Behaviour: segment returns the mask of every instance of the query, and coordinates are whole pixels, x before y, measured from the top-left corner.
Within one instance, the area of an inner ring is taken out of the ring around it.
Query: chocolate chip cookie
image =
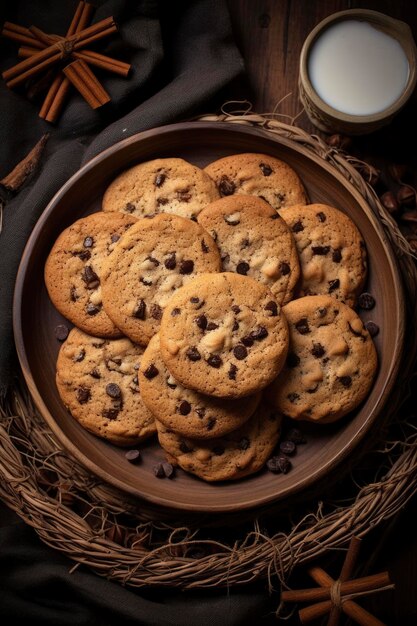
[[[122,334],[103,309],[101,287],[101,271],[103,260],[111,254],[121,236],[137,221],[134,217],[118,213],[108,213],[98,212],[77,221],[61,233],[49,254],[45,267],[45,282],[51,301],[61,314],[82,330],[93,335],[108,337],[116,337]]]
[[[359,230],[349,217],[337,209],[323,204],[313,204],[309,205],[298,205],[283,209],[280,214],[290,228],[295,239],[301,264],[301,278],[298,296],[329,294],[350,306],[354,306],[358,296],[361,292],[365,283],[367,272],[367,261],[365,245]]]
[[[158,437],[160,444],[166,452],[168,461],[186,471],[194,474],[207,481],[235,480],[254,473],[260,470],[272,453],[279,439],[281,424],[281,417],[273,410],[261,404],[253,416],[240,428],[220,438],[208,440],[187,438],[173,432],[157,420]]]
[[[279,411],[292,418],[323,423],[333,422],[350,412],[364,400],[370,390],[377,367],[377,357],[375,348],[369,333],[356,313],[351,308],[329,296],[309,296],[295,300],[287,304],[283,309],[289,325],[290,337],[290,346],[285,367],[266,392],[268,398]]]
[[[119,446],[131,446],[153,435],[156,429],[153,416],[143,403],[139,389],[138,372],[143,350],[126,338],[118,339],[107,339],[90,336],[73,327],[67,339],[62,345],[58,356],[57,365],[56,383],[61,398],[73,417],[90,432]]]
[[[227,272],[202,275],[177,291],[168,302],[162,318],[160,336],[162,357],[172,375],[186,387],[208,395],[233,398],[250,395],[262,389],[272,381],[281,369],[285,361],[288,345],[288,333],[287,324],[279,305],[268,288],[251,278],[237,274]]]
[[[254,413],[261,399],[261,393],[242,399],[231,400],[215,398],[187,389],[174,379],[167,369],[161,357],[159,333],[151,339],[141,360],[139,379],[142,399],[154,416],[167,428],[185,437],[206,439],[218,437],[237,429]]]
[[[199,215],[198,221],[212,236],[220,250],[223,270],[249,276],[268,286],[279,304],[283,304],[292,299],[294,289],[299,277],[299,261],[294,239],[286,223],[279,216],[276,210],[263,200],[254,196],[232,195],[209,204]]]
[[[110,184],[103,197],[102,207],[104,211],[121,211],[141,217],[162,213],[173,213],[191,219],[195,219],[204,206],[219,197],[219,193],[212,179],[203,170],[180,158],[166,158],[153,160],[139,164],[122,173]]]
[[[164,308],[175,290],[202,272],[215,272],[220,270],[220,257],[218,249],[211,237],[200,225],[190,220],[171,214],[164,213],[151,218],[138,220],[125,236],[121,238],[116,249],[103,265],[102,274],[102,285],[103,301],[105,309],[115,325],[134,341],[142,345],[147,345],[151,337],[158,331]]]
[[[265,154],[249,153],[243,153],[225,157],[215,161],[205,167],[205,171],[216,183],[219,192],[222,197],[237,194],[252,195],[260,197],[269,203],[275,210],[295,204],[307,203],[307,197],[304,187],[297,173],[286,163],[274,157]]]

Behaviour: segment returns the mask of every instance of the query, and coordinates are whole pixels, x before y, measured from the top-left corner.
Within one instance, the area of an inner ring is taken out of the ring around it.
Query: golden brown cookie
[[[98,336],[118,337],[122,334],[103,309],[101,287],[101,270],[104,259],[112,252],[121,236],[137,221],[134,217],[118,213],[107,213],[99,212],[78,220],[60,234],[49,255],[45,267],[45,282],[51,301],[61,314],[85,332]]]
[[[300,274],[298,256],[294,239],[286,223],[268,203],[254,196],[232,195],[211,203],[199,214],[198,221],[212,236],[220,250],[223,270],[249,276],[267,285],[280,305],[291,300]]]
[[[141,217],[151,216],[162,212],[176,214],[186,218],[195,219],[204,206],[220,196],[213,181],[203,170],[180,158],[167,158],[153,160],[138,164],[119,175],[110,185],[104,195],[102,205],[103,211],[121,211]]]
[[[265,154],[251,153],[243,153],[225,157],[215,161],[206,166],[205,172],[215,181],[221,197],[236,194],[253,195],[264,199],[276,210],[295,204],[306,203],[308,199],[302,182],[295,170],[286,163],[274,157]]]
[[[198,223],[175,215],[163,213],[153,218],[138,220],[125,236],[121,238],[114,252],[103,265],[102,274],[102,291],[105,310],[116,325],[132,340],[142,345],[146,345],[154,334],[158,332],[163,311],[173,293],[191,279],[203,272],[215,272],[220,270],[220,256],[216,245],[209,234]]]
[[[118,339],[107,339],[90,336],[73,327],[65,343],[61,346],[57,362],[56,384],[61,398],[73,417],[90,432],[119,446],[131,446],[153,435],[156,429],[153,416],[143,403],[139,389],[138,372],[143,350],[126,338]]]
[[[267,397],[280,412],[294,419],[326,423],[339,419],[357,407],[366,397],[370,390],[377,368],[377,357],[375,348],[369,333],[356,313],[351,308],[329,296],[309,296],[292,301],[284,307],[283,311],[288,322],[290,334],[290,347],[285,367],[266,392]]]

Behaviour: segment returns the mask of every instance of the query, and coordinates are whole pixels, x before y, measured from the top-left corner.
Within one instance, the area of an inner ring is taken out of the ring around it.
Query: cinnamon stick
[[[110,96],[104,89],[86,63],[79,59],[64,68],[63,71],[66,76],[93,109],[99,108],[101,106],[110,101]]]
[[[14,41],[31,46],[38,49],[42,49],[42,44],[30,33],[29,29],[10,22],[5,22],[2,30],[0,33],[3,36]]]
[[[359,552],[361,540],[359,538],[352,536],[346,555],[339,578],[339,582],[344,582],[350,579],[352,575],[357,559]],[[331,610],[327,626],[338,626],[340,620],[341,608],[338,606],[333,606]]]
[[[383,572],[378,574],[352,580],[341,583],[340,590],[341,595],[352,595],[377,589],[391,584],[388,572]],[[282,591],[281,598],[283,602],[296,602],[328,600],[331,596],[330,587],[323,587],[315,589],[309,589],[289,591]]]
[[[4,186],[8,191],[17,192],[30,174],[34,171],[39,161],[47,141],[49,137],[49,133],[45,133],[41,138],[26,156],[7,176],[0,180],[0,184]]]
[[[117,28],[113,18],[109,17],[62,40],[58,41],[31,57],[24,60],[20,63],[6,71],[2,75],[7,82],[7,86],[12,87],[19,85],[27,79],[54,64],[59,60],[68,56],[71,52],[91,43],[99,40],[115,32]]]

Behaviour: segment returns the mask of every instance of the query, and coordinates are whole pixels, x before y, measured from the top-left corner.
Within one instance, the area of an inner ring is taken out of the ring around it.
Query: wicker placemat
[[[253,517],[240,526],[218,523],[215,527],[204,520],[175,519],[159,516],[157,520],[147,508],[90,474],[63,450],[33,405],[23,380],[17,381],[14,389],[0,405],[0,496],[25,522],[33,527],[44,542],[73,559],[76,567],[83,563],[98,574],[121,583],[137,587],[148,585],[189,588],[204,588],[242,585],[260,578],[285,580],[293,568],[320,556],[330,549],[345,547],[353,534],[363,536],[372,528],[396,514],[417,491],[417,432],[409,421],[404,406],[413,374],[417,339],[414,329],[409,333],[399,380],[385,410],[385,429],[365,457],[366,473],[360,485],[352,474],[348,481],[346,492],[339,493],[339,499],[313,500],[290,515],[269,516],[264,510],[262,521]],[[345,176],[366,200],[381,222],[397,256],[406,294],[409,330],[417,318],[417,272],[410,248],[390,215],[386,212],[372,188],[366,182],[366,164],[332,148],[319,138],[293,126],[256,114],[237,115],[203,116],[199,121],[218,121],[256,126],[276,135],[288,138],[312,151]]]

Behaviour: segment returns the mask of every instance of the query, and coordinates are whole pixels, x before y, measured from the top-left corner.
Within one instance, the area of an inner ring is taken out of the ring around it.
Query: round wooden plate
[[[289,140],[277,137],[261,129],[222,123],[190,122],[157,128],[126,139],[100,154],[83,167],[65,184],[48,205],[33,231],[23,255],[16,283],[13,317],[16,346],[24,376],[37,407],[61,444],[87,468],[101,478],[129,494],[168,509],[205,512],[232,512],[277,502],[313,485],[323,477],[335,478],[341,466],[379,417],[395,381],[403,345],[404,327],[404,308],[402,287],[394,256],[383,230],[364,199],[344,177],[313,153]],[[153,474],[153,464],[163,459],[163,451],[155,440],[142,445],[143,462],[135,467],[124,458],[125,451],[103,441],[80,427],[63,406],[55,385],[55,364],[60,345],[54,335],[55,325],[66,322],[52,306],[44,286],[43,273],[45,260],[55,240],[61,231],[82,216],[100,210],[103,191],[119,172],[139,162],[160,157],[181,157],[201,167],[220,157],[241,152],[262,152],[284,160],[298,172],[305,185],[311,201],[330,204],[348,213],[361,231],[367,246],[370,270],[367,289],[376,297],[376,307],[361,317],[374,320],[381,329],[375,341],[379,357],[379,371],[370,395],[358,410],[338,423],[329,426],[307,425],[303,427],[308,443],[299,447],[289,474],[274,475],[265,469],[256,475],[238,481],[210,484],[179,470],[175,479],[158,479]]]

